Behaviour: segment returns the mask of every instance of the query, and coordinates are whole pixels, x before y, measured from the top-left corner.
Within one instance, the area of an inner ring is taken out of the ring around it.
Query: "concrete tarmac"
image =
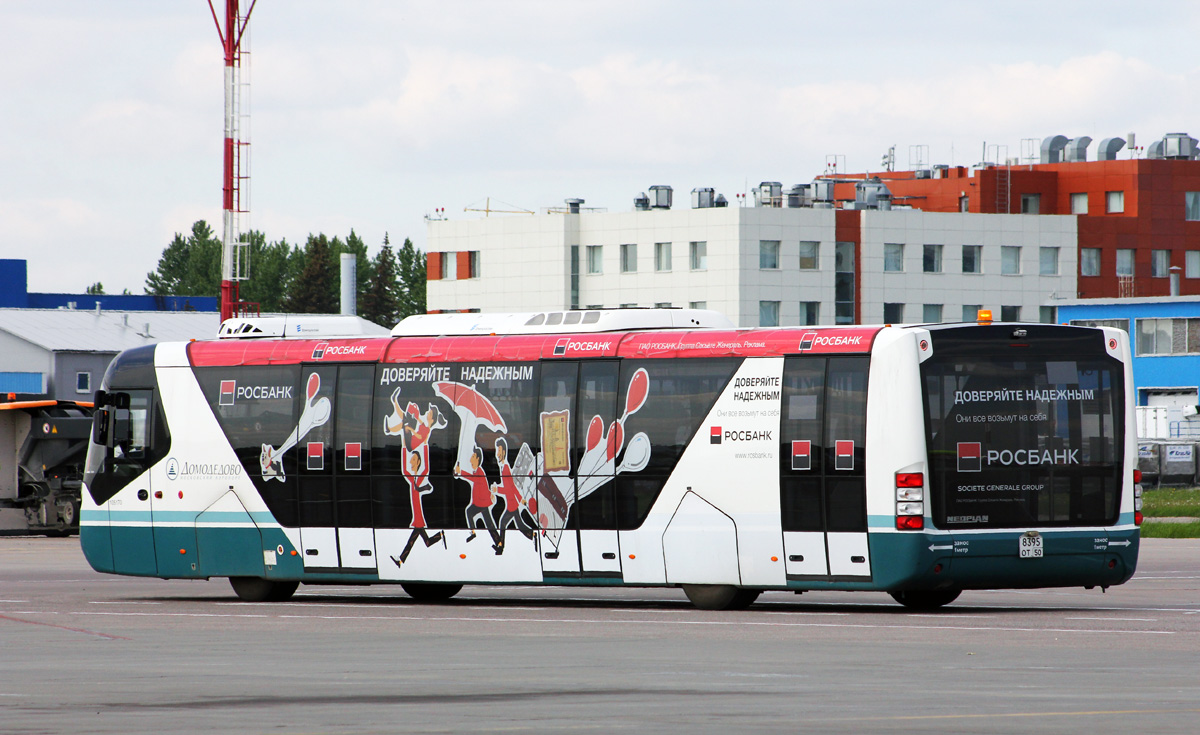
[[[677,589],[469,587],[445,605],[416,605],[397,587],[302,587],[290,602],[253,604],[237,602],[226,580],[169,581],[100,575],[86,566],[76,539],[0,538],[0,733],[478,733],[521,732],[744,733],[1200,733],[1200,540],[1144,540],[1137,576],[1106,594],[1081,589],[967,592],[943,611],[914,614],[877,593],[766,593],[747,611],[722,613],[695,611]]]

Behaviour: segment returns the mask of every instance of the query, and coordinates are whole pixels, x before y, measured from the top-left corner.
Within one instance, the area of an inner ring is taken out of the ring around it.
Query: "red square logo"
[[[219,405],[224,406],[234,405],[236,388],[236,380],[222,380],[220,383]]]
[[[719,426],[712,426],[710,429],[710,444],[722,444],[722,428]]]
[[[981,457],[982,453],[981,442],[959,442],[957,445],[957,468],[959,472],[980,472],[982,468],[981,465]]]
[[[791,466],[793,470],[811,470],[811,440],[795,440],[791,442],[792,450],[792,459]]]
[[[312,470],[323,470],[324,451],[323,442],[307,442],[307,469]]]
[[[349,442],[345,444],[345,469],[348,471],[360,471],[362,468],[362,463],[361,442]]]
[[[835,443],[835,470],[854,470],[854,460],[855,442],[852,440],[837,440]]]

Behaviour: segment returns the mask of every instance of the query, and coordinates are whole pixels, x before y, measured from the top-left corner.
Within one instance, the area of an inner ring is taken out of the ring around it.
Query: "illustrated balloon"
[[[309,376],[306,389],[307,398],[310,400],[317,394],[320,386],[320,381],[319,374],[314,372]]]
[[[624,441],[623,430],[623,426],[620,422],[614,421],[610,426],[608,435],[607,450],[607,456],[608,460],[613,460],[623,445]]]
[[[586,443],[586,449],[589,451],[598,446],[602,438],[603,432],[603,421],[599,415],[595,415],[591,420],[589,424]]]
[[[644,368],[639,368],[631,378],[626,400],[625,411],[625,415],[632,414],[641,408],[645,401],[648,393],[648,374]]]

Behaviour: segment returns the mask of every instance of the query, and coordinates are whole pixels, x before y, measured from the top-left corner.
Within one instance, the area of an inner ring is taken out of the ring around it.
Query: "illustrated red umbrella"
[[[434,383],[434,392],[450,403],[455,409],[468,412],[476,418],[478,422],[492,431],[503,433],[507,432],[506,424],[502,416],[489,399],[473,387],[450,381]]]

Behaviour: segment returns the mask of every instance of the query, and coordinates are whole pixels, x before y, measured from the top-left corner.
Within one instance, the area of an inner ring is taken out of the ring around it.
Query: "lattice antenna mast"
[[[244,18],[239,14],[239,0],[225,0],[225,20],[223,26],[212,0],[208,0],[223,48],[225,57],[224,86],[224,135],[223,206],[223,243],[220,306],[222,321],[235,315],[239,305],[238,281],[245,277],[246,263],[241,251],[246,244],[240,242],[239,214],[248,213],[248,199],[244,209],[241,194],[241,183],[244,178],[242,165],[243,149],[247,144],[240,139],[241,96],[240,73],[243,40],[256,0],[252,0]]]

